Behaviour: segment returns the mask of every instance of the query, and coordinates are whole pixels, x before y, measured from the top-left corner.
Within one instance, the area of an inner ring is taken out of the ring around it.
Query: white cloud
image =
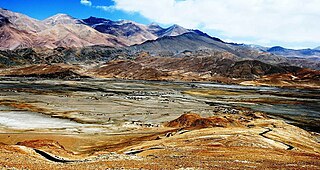
[[[114,10],[114,6],[102,6],[98,5],[100,6],[93,5],[91,1],[89,0],[82,0],[79,2],[83,5],[88,6],[90,7],[99,9],[109,12]]]
[[[108,12],[113,11],[114,11],[115,7],[114,9],[114,6],[94,6],[95,8],[100,9],[101,9]]]
[[[80,3],[87,6],[92,6],[92,2],[89,0],[81,0]]]
[[[308,42],[320,44],[320,9],[320,0],[231,0],[144,0],[113,0],[116,4],[112,8],[128,12],[136,12],[153,21],[164,24],[178,24],[188,28],[199,28],[218,32],[222,35],[229,39],[243,39],[247,38],[257,43],[281,42],[299,43]]]

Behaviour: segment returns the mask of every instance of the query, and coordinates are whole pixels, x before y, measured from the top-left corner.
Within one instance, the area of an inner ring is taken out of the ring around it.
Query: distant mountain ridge
[[[120,47],[140,44],[148,40],[154,40],[160,37],[167,36],[176,36],[188,32],[192,32],[192,31],[176,25],[168,28],[163,28],[155,24],[145,25],[126,20],[116,21],[100,18],[90,17],[86,19],[78,19],[66,14],[57,14],[41,21],[34,19],[23,14],[12,12],[12,11],[0,8],[0,25],[1,27],[8,23],[11,23],[10,28],[20,31],[26,34],[30,34],[30,39],[27,43],[20,39],[13,40],[17,36],[12,36],[11,41],[4,39],[0,41],[0,49],[10,49],[32,47],[37,47],[56,48],[60,46],[65,47],[82,47],[96,45],[104,45],[114,47]],[[3,33],[8,35],[11,33]],[[11,43],[16,40],[16,43]]]
[[[314,48],[316,49],[301,49],[297,50],[284,48],[279,46],[275,46],[266,50],[268,52],[276,55],[283,56],[292,60],[301,61],[303,60],[301,59],[307,59],[310,61],[308,62],[313,62],[315,63],[311,65],[320,65],[320,49]],[[319,69],[320,68],[312,67],[311,68]],[[303,66],[303,62],[302,65],[299,66]],[[310,65],[312,63],[308,64]]]

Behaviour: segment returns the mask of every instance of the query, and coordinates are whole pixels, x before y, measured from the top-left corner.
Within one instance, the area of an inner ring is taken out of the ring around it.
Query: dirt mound
[[[187,114],[184,114],[182,115],[178,118],[174,120],[167,123],[166,126],[169,127],[190,127],[196,120],[201,119],[200,115],[191,113]]]
[[[191,113],[189,114],[184,114],[178,118],[165,124],[165,126],[169,127],[182,128],[202,128],[219,127],[223,127],[236,126],[240,124],[240,123],[235,120],[218,116],[210,117],[206,118],[202,118],[200,115]]]

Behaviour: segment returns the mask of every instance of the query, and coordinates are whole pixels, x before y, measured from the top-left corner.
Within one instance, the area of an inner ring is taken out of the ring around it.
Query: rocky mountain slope
[[[32,46],[33,42],[33,38],[35,38],[35,37],[34,33],[29,33],[25,31],[17,29],[14,26],[9,20],[8,18],[2,15],[0,15],[0,49],[10,49],[20,47],[25,47]]]
[[[12,24],[15,28],[22,31],[33,32],[33,33],[41,31],[47,28],[47,26],[40,21],[32,18],[23,14],[14,12],[1,8],[0,9],[0,15],[1,15],[7,18]]]
[[[154,24],[149,25],[145,25],[126,20],[116,21],[107,20],[107,19],[91,17],[83,20],[75,18],[66,14],[57,14],[42,21],[37,20],[22,14],[13,12],[5,9],[0,8],[1,22],[0,28],[2,27],[6,21],[10,22],[12,28],[28,34],[34,34],[34,37],[30,36],[30,40],[27,44],[18,38],[15,39],[16,36],[12,36],[13,41],[17,42],[14,44],[7,43],[7,45],[1,45],[0,47],[8,49],[12,49],[30,47],[44,47],[48,48],[65,47],[85,47],[95,45],[102,45],[114,47],[128,46],[136,44],[140,44],[148,40],[154,40],[160,37],[167,36],[176,36],[188,32],[192,32],[192,31],[179,26],[175,25],[166,29]],[[3,39],[3,43],[10,42],[9,40]],[[3,28],[3,34],[11,34],[5,32]]]

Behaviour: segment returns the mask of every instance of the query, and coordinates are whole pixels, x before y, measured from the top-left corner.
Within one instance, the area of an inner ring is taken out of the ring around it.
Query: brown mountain
[[[6,24],[3,19],[0,29],[2,37],[0,41],[0,45],[2,49],[13,49],[18,48],[37,47],[46,48],[69,47],[82,47],[96,45],[102,45],[114,47],[119,47],[128,45],[127,40],[108,34],[104,34],[99,32],[91,27],[84,24],[79,20],[65,14],[58,14],[42,21],[36,20],[22,14],[17,13],[4,9],[0,9],[0,15],[10,23]]]
[[[10,36],[10,41],[8,38],[2,40],[2,44],[7,44],[1,46],[3,50],[5,48],[11,49],[27,47],[44,47],[48,48],[65,47],[82,47],[96,45],[102,45],[116,47],[128,46],[142,43],[149,40],[154,40],[160,37],[169,36],[176,36],[191,31],[177,25],[164,29],[159,26],[154,24],[148,25],[149,26],[126,20],[116,21],[107,20],[107,19],[91,17],[83,20],[74,18],[66,14],[57,14],[41,21],[31,18],[25,15],[0,8],[0,15],[4,17],[12,24],[10,27],[21,32],[21,37],[17,36]],[[3,34],[9,35],[13,34],[12,31],[6,33],[7,29],[2,29]],[[25,34],[30,34],[27,44],[24,39]],[[2,21],[0,27],[4,25]],[[17,31],[16,34],[20,34]]]
[[[36,42],[36,46],[41,47],[53,48],[62,47],[80,47],[96,45],[104,45],[114,47],[125,46],[126,44],[124,39],[121,43],[120,39],[112,35],[107,34],[103,34],[85,25],[79,24],[58,24],[38,33],[37,32]]]
[[[34,32],[39,32],[47,28],[47,26],[40,21],[32,18],[20,13],[12,12],[12,11],[1,8],[0,9],[0,15],[4,16],[5,17],[10,21],[14,28],[15,28],[18,30],[30,32],[36,33]]]
[[[0,49],[9,49],[20,48],[29,47],[33,45],[33,38],[35,38],[34,33],[29,32],[21,30],[16,29],[12,23],[10,23],[9,19],[6,17],[2,15],[0,15]]]

